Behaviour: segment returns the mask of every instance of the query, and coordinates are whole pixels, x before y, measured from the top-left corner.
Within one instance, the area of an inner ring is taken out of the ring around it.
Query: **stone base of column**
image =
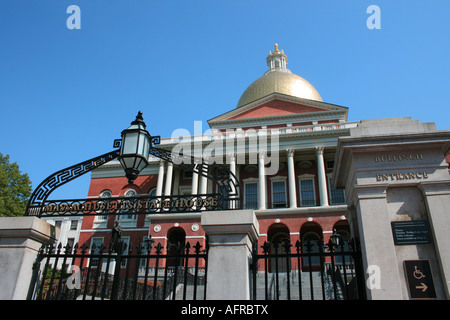
[[[229,210],[231,211],[207,212],[202,213],[201,222],[202,226],[209,238],[209,245],[206,296],[208,300],[250,300],[250,275],[249,262],[251,257],[252,247],[252,243],[258,239],[259,233],[259,225],[253,210]]]
[[[59,235],[59,229],[40,219],[35,217],[2,217],[0,220],[0,268],[1,272],[0,277],[0,300],[26,300],[32,275],[32,268],[37,256],[38,251],[43,243],[50,243],[56,241]]]

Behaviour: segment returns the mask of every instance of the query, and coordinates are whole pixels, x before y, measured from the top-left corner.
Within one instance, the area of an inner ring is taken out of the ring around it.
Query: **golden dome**
[[[291,96],[312,100],[323,101],[319,93],[308,81],[301,77],[292,73],[289,69],[286,68],[287,58],[283,51],[278,51],[278,45],[275,45],[275,51],[270,53],[267,59],[267,63],[270,69],[261,77],[252,83],[243,93],[237,105],[238,108],[251,102],[273,93],[279,93]]]

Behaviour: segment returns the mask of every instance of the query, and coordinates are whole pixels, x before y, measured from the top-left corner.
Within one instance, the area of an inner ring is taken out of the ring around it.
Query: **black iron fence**
[[[136,248],[121,241],[117,247],[93,244],[90,248],[85,244],[80,247],[46,245],[42,246],[33,267],[33,275],[28,294],[28,300],[168,300],[187,300],[206,299],[206,288],[207,248],[203,249],[198,241],[194,247],[188,242],[169,247],[165,251],[160,243],[154,247],[152,242],[147,240],[140,243]]]
[[[347,241],[341,238],[338,244],[330,240],[326,245],[321,241],[297,241],[294,246],[287,240],[281,242],[265,243],[261,246],[263,252],[259,253],[256,242],[254,247],[251,267],[253,276],[252,287],[253,299],[272,300],[340,300],[365,299],[364,276],[362,270],[361,257],[359,247],[355,240]]]

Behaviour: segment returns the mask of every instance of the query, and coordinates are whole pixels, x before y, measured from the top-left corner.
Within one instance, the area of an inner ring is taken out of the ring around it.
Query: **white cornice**
[[[346,121],[346,113],[339,111],[324,111],[322,112],[318,112],[304,113],[284,115],[270,116],[254,118],[250,118],[225,120],[217,121],[213,123],[210,123],[211,128],[215,129],[242,128],[260,126],[266,126],[284,124],[290,123],[307,122],[313,122],[331,120],[337,120]]]

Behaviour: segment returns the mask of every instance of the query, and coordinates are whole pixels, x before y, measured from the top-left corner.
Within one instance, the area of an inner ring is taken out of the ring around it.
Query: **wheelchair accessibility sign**
[[[411,299],[437,299],[434,283],[433,277],[429,260],[405,260],[404,263],[405,274],[407,279],[408,287]]]

